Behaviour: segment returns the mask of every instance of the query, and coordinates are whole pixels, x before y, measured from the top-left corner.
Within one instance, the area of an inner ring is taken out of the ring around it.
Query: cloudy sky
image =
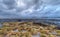
[[[45,17],[50,18],[59,18],[60,16],[60,0],[0,0],[0,18],[37,18],[35,19],[39,18],[37,19],[42,18],[47,18]]]

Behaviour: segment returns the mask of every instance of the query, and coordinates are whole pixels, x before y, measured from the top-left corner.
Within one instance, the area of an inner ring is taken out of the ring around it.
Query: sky
[[[46,18],[59,18],[60,16],[60,0],[0,0],[0,18],[16,18],[29,19],[33,18],[33,19]]]

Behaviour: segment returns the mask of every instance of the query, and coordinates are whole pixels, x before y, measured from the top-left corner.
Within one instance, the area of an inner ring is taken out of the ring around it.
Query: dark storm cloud
[[[54,18],[55,17],[60,17],[60,0],[0,0],[0,17],[4,18],[35,18],[48,17]],[[28,17],[26,17],[26,16],[27,16]]]
[[[11,9],[15,8],[16,4],[15,5],[15,0],[3,0],[3,3],[10,9]]]

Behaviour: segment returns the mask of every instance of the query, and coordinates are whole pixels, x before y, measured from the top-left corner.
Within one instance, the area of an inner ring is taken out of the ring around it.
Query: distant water
[[[50,25],[52,24],[56,25],[60,27],[60,20],[56,19],[0,19],[0,22],[11,22],[20,21],[18,22],[25,21],[33,21],[37,23],[47,24]],[[0,23],[0,25],[1,25],[1,24]]]

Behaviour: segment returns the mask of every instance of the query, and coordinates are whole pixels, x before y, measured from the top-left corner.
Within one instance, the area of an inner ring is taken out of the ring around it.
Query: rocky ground
[[[57,26],[53,25],[45,25],[41,24],[43,25],[32,22],[5,22],[0,24],[2,24],[0,27],[1,27],[0,30],[0,36],[3,37],[60,37],[60,30],[55,27]]]

